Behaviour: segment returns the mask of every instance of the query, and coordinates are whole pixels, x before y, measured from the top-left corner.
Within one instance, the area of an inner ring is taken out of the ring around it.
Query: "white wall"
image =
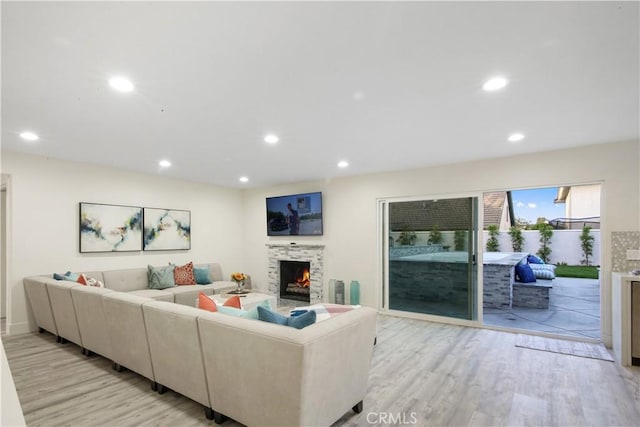
[[[572,265],[582,265],[583,254],[580,237],[582,230],[553,230],[553,234],[550,240],[549,246],[551,251],[549,262],[555,264],[562,262]],[[522,252],[527,252],[532,254],[536,254],[540,248],[540,233],[536,230],[521,230],[524,240],[522,248]],[[593,253],[590,257],[590,265],[599,265],[600,261],[600,230],[591,230],[591,235],[594,239],[593,244]],[[500,232],[498,239],[500,252],[512,252],[512,244],[508,232]],[[488,238],[488,232],[484,231],[483,235],[484,249]]]
[[[585,185],[583,186],[573,186],[570,190],[565,203],[565,217],[570,218],[577,218],[598,217],[600,214],[600,185]]]
[[[640,143],[636,141],[588,146],[571,149],[396,172],[333,179],[249,190],[245,191],[245,246],[246,264],[257,285],[266,290],[267,276],[267,254],[265,243],[280,240],[289,241],[293,239],[266,237],[265,197],[303,192],[322,191],[324,210],[324,236],[312,239],[298,238],[298,242],[309,241],[325,244],[325,279],[336,278],[346,280],[359,279],[361,286],[361,303],[377,307],[379,286],[377,245],[380,234],[377,224],[376,198],[402,196],[430,196],[578,184],[603,182],[603,208],[602,249],[603,304],[609,304],[611,253],[611,231],[635,231],[640,229],[638,218],[640,186],[639,151]],[[604,329],[610,329],[610,319],[604,318]]]
[[[242,191],[154,175],[149,175],[10,152],[3,152],[2,172],[10,175],[8,191],[10,215],[9,220],[9,264],[8,297],[11,305],[7,318],[7,333],[22,333],[35,327],[27,305],[22,279],[27,276],[64,271],[86,271],[144,267],[148,264],[163,265],[170,261],[175,263],[198,262],[220,262],[225,275],[237,270],[247,270],[243,264],[243,218]],[[140,252],[122,253],[79,254],[79,202],[89,202],[191,210],[192,227],[192,249],[188,251]]]

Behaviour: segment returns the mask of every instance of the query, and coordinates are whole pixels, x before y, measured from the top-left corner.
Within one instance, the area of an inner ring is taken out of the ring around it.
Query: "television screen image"
[[[323,234],[322,211],[322,192],[299,194],[286,196],[272,197],[266,199],[267,215],[267,232],[268,236],[282,236],[293,235],[310,236]]]

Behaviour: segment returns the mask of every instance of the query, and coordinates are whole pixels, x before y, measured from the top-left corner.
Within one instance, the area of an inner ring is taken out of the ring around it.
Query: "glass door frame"
[[[483,192],[473,192],[469,193],[459,193],[402,197],[376,198],[377,214],[377,226],[379,231],[377,241],[377,292],[378,310],[384,314],[467,326],[484,327],[483,320],[483,251],[484,247],[483,240],[483,230],[480,225],[484,223],[483,200]],[[474,239],[476,267],[476,287],[475,291],[477,319],[470,320],[426,314],[401,311],[389,309],[389,273],[388,269],[389,251],[389,203],[404,202],[455,198],[476,198],[476,207],[474,220],[477,225],[475,233],[471,233]]]

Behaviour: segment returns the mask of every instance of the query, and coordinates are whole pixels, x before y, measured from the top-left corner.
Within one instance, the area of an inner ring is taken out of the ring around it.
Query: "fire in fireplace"
[[[310,302],[310,287],[311,283],[310,268],[310,262],[292,261],[280,261],[280,298],[291,299]]]

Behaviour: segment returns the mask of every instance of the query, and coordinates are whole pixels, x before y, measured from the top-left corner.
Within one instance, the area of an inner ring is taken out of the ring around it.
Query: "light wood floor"
[[[384,316],[379,316],[378,343],[374,350],[368,391],[361,414],[347,413],[335,426],[356,426],[402,424],[424,426],[548,426],[640,426],[640,368],[624,369],[615,363],[515,347],[515,334]],[[163,395],[151,392],[148,380],[128,371],[118,373],[112,370],[110,362],[100,357],[85,358],[74,344],[58,345],[52,335],[36,333],[2,338],[27,423],[31,426],[195,426],[216,425],[206,419],[201,405],[170,391]],[[223,425],[233,427],[236,423],[228,421]]]

